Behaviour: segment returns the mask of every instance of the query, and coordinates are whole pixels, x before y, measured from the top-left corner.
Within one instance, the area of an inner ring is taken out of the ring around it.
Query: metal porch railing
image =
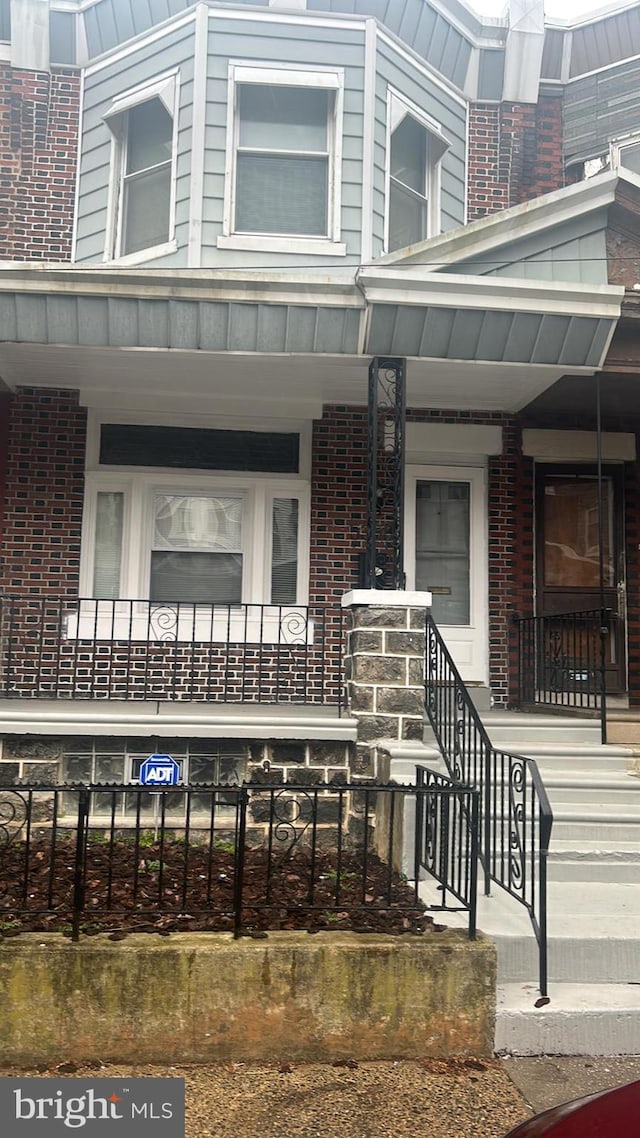
[[[344,617],[339,605],[298,605],[157,603],[146,600],[101,600],[31,595],[5,595],[0,598],[0,697],[17,698],[193,701],[341,706]]]
[[[579,710],[584,713],[597,713],[601,721],[602,743],[606,742],[606,646],[610,631],[612,613],[610,609],[593,609],[566,613],[524,617],[516,617],[518,665],[518,698],[520,707],[544,707]]]
[[[435,622],[428,615],[425,681],[427,714],[443,757],[452,778],[460,783],[477,787],[480,793],[480,855],[484,872],[485,894],[489,894],[493,881],[527,909],[538,946],[540,992],[546,997],[548,982],[547,951],[547,861],[553,816],[541,776],[534,760],[497,749],[493,745]]]

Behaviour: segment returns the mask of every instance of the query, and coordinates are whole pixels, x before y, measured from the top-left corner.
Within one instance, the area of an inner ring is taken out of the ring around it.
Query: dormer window
[[[388,111],[387,251],[391,252],[421,242],[439,231],[439,162],[448,144],[442,135],[438,125],[395,93],[389,92]]]
[[[171,251],[167,246],[172,242],[174,230],[175,136],[177,82],[174,75],[121,96],[115,100],[106,117],[113,136],[110,211],[105,259],[134,258],[139,261]]]

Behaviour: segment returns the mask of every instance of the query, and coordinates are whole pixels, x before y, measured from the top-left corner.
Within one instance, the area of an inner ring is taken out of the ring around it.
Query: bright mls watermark
[[[185,1095],[184,1078],[77,1078],[0,1078],[0,1131],[9,1138],[48,1138],[76,1131],[84,1138],[163,1138],[185,1138]]]

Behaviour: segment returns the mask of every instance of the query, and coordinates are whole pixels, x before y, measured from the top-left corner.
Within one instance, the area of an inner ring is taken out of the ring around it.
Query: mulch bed
[[[406,882],[371,853],[364,866],[361,855],[342,852],[339,870],[335,852],[297,848],[292,852],[247,849],[242,889],[242,935],[261,936],[275,930],[344,931],[401,934],[419,934],[440,931]],[[119,838],[113,843],[90,842],[87,853],[81,932],[87,935],[108,932],[115,940],[135,931],[159,933],[232,930],[234,926],[234,892],[237,878],[233,852],[206,845],[189,846],[174,839],[137,848],[133,840]],[[0,936],[5,937],[28,931],[71,933],[75,841],[65,838],[53,852],[46,841],[31,842],[27,867],[25,844],[17,842],[5,849],[0,857]]]

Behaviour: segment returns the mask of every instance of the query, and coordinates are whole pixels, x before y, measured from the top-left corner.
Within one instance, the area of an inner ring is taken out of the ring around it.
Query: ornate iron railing
[[[480,791],[474,787],[464,786],[429,768],[417,766],[417,787],[426,789],[430,793],[416,797],[415,846],[415,879],[419,879],[419,872],[422,868],[439,883],[440,897],[438,904],[431,904],[432,909],[468,912],[469,938],[475,940],[477,924],[477,882],[480,812],[479,807]],[[449,899],[449,895],[457,902],[457,907]]]
[[[423,933],[432,919],[420,898],[422,869],[434,873],[446,888],[437,910],[469,910],[469,936],[475,933],[475,895],[472,875],[460,872],[456,846],[464,814],[477,818],[477,792],[437,777],[414,786],[370,784],[323,784],[315,786],[260,782],[237,785],[191,785],[155,790],[135,785],[10,786],[0,788],[0,934],[7,936],[23,931],[59,931],[77,941],[82,933],[107,932],[228,930],[238,936],[268,929],[341,929]],[[415,818],[420,820],[414,843],[410,829]],[[473,848],[476,832],[463,838]]]
[[[182,602],[156,603],[145,600],[103,600],[7,595],[0,597],[0,695],[5,698],[166,700],[342,706],[343,615],[339,605],[217,605]]]
[[[539,982],[541,994],[547,996],[547,861],[553,816],[541,776],[534,760],[495,749],[434,620],[428,615],[425,678],[427,715],[452,780],[477,787],[480,793],[480,853],[484,874],[485,893],[489,894],[492,881],[499,885],[527,909],[537,941],[539,953]]]
[[[606,648],[611,622],[611,609],[593,609],[561,614],[552,614],[516,618],[518,665],[518,695],[520,707],[541,706],[572,709],[599,713],[601,721],[602,741],[606,743]]]

